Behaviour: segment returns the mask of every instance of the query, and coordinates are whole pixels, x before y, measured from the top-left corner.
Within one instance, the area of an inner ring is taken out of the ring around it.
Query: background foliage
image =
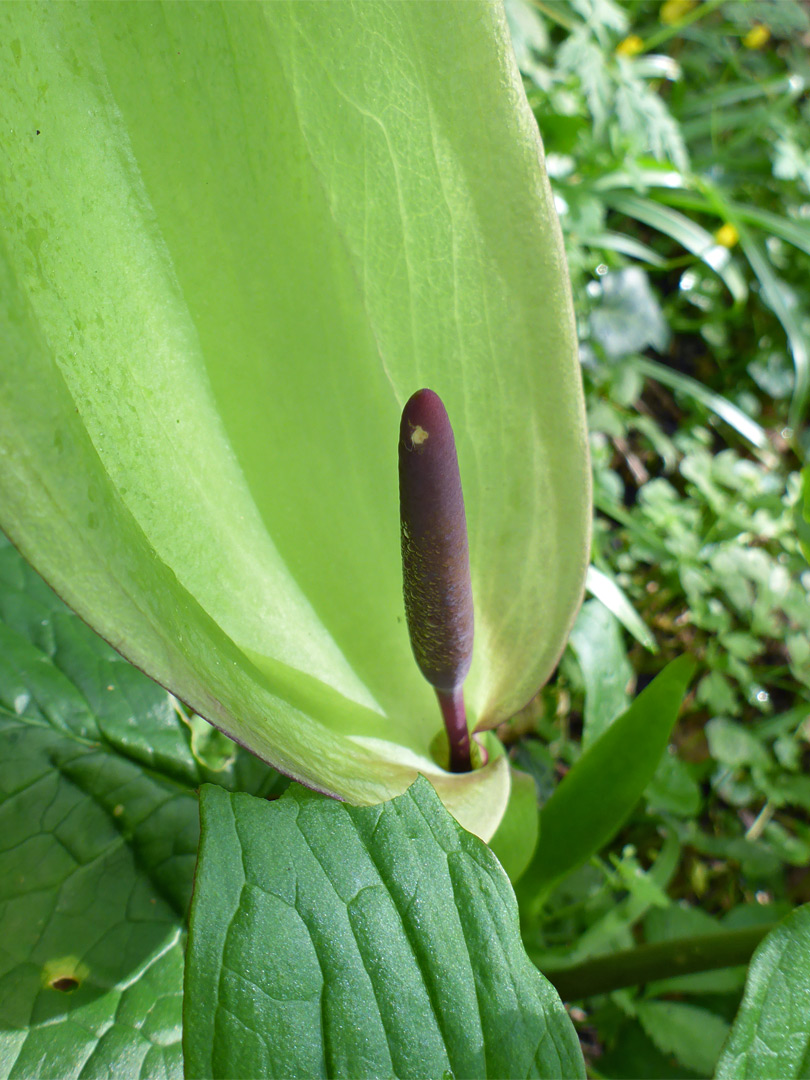
[[[545,800],[568,768],[667,659],[686,651],[699,661],[698,677],[654,781],[618,841],[555,889],[542,916],[524,929],[531,954],[545,968],[633,945],[771,921],[810,898],[810,727],[807,708],[810,691],[810,573],[798,547],[794,522],[804,450],[808,376],[806,286],[810,245],[810,120],[807,8],[798,2],[613,2],[609,0],[508,2],[508,12],[527,91],[541,128],[573,277],[591,435],[596,509],[591,590],[556,678],[504,734]],[[742,968],[688,976],[593,998],[575,1009],[593,1076],[709,1076],[741,996]]]

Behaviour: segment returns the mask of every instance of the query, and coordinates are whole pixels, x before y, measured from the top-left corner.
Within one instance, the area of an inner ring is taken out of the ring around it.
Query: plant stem
[[[682,975],[746,964],[760,941],[777,924],[770,924],[700,936],[642,945],[636,948],[594,958],[572,966],[543,972],[564,1000],[577,1000],[619,989]]]
[[[456,773],[468,772],[472,769],[469,731],[468,730],[462,688],[458,687],[451,692],[435,689],[447,733],[450,751],[450,771]]]

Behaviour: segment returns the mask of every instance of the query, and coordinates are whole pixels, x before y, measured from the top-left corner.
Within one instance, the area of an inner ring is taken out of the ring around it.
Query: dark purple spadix
[[[414,656],[423,675],[436,690],[449,740],[451,771],[470,771],[470,744],[464,708],[462,686],[471,664],[473,641],[473,611],[465,511],[453,432],[444,406],[437,394],[427,388],[417,391],[406,404],[402,414],[399,444],[399,475],[404,597],[406,614]]]

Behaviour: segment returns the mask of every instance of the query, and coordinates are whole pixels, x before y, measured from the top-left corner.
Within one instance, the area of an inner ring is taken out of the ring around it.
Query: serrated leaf
[[[801,1080],[810,1077],[810,905],[806,904],[796,910],[768,934],[753,956],[749,969],[744,996],[727,1042],[720,1056],[715,1075],[718,1080]]]
[[[404,795],[381,805],[355,809],[294,786],[275,804],[208,786],[201,793],[202,838],[191,916],[186,988],[184,1044],[188,1077],[475,1077],[584,1077],[584,1067],[574,1029],[556,993],[529,961],[520,940],[514,896],[506,876],[490,851],[449,817],[428,782],[421,777]]]
[[[427,772],[461,821],[490,837],[508,799],[508,767],[492,742],[489,766],[464,777],[445,774],[429,755],[441,718],[414,665],[403,619],[397,530],[396,437],[399,409],[413,391],[428,384],[443,396],[455,427],[469,523],[477,640],[466,696],[473,721],[490,727],[522,706],[553,669],[581,596],[590,517],[584,420],[573,317],[559,231],[502,10],[489,2],[319,4],[315,3],[0,6],[0,38],[10,50],[2,68],[0,119],[10,136],[0,171],[4,215],[0,245],[0,516],[10,536],[67,600],[114,645],[204,717],[291,775],[359,803],[378,802]]]
[[[715,1014],[701,1007],[674,1001],[649,1001],[636,1004],[637,1014],[643,1028],[655,1045],[665,1054],[673,1053],[680,1063],[702,1076],[710,1076],[729,1029],[728,1023]]]

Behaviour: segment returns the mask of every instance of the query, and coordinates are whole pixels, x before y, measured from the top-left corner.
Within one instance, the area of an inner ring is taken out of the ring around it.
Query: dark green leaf
[[[0,905],[3,933],[0,955],[0,1045],[4,1077],[111,1076],[125,1070],[128,1077],[182,1076],[181,1007],[185,910],[190,892],[197,836],[196,799],[190,787],[140,766],[151,735],[155,757],[168,756],[171,742],[178,751],[171,773],[178,774],[190,768],[168,694],[114,655],[42,588],[14,590],[7,584],[15,559],[18,582],[32,579],[16,555],[6,548],[2,553],[3,572],[0,677]],[[11,619],[22,629],[35,629],[40,647],[8,624]],[[77,685],[67,672],[85,664],[84,685]],[[105,738],[105,729],[129,755],[121,756]]]
[[[638,801],[655,772],[675,721],[694,666],[689,657],[682,657],[669,664],[632,704],[584,754],[565,777],[541,811],[539,841],[531,864],[520,882],[519,895],[535,903],[552,884],[597,851],[612,838]]]
[[[0,921],[0,1070],[5,1077],[182,1077],[181,1020],[185,912],[189,901],[199,831],[196,788],[208,773],[197,765],[190,749],[191,735],[172,696],[126,662],[70,612],[0,536]],[[221,781],[269,790],[276,775],[240,751]]]
[[[727,1043],[720,1057],[716,1072],[717,1080],[806,1080],[810,1075],[810,905],[804,905],[789,916],[767,936],[755,953],[750,966],[744,997]]]
[[[294,786],[276,804],[206,786],[201,797],[202,838],[192,911],[186,985],[185,1067],[189,1077],[556,1077],[585,1075],[575,1032],[555,992],[527,959],[519,936],[514,896],[502,868],[483,844],[458,826],[422,777],[403,796],[381,805],[357,809]]]

